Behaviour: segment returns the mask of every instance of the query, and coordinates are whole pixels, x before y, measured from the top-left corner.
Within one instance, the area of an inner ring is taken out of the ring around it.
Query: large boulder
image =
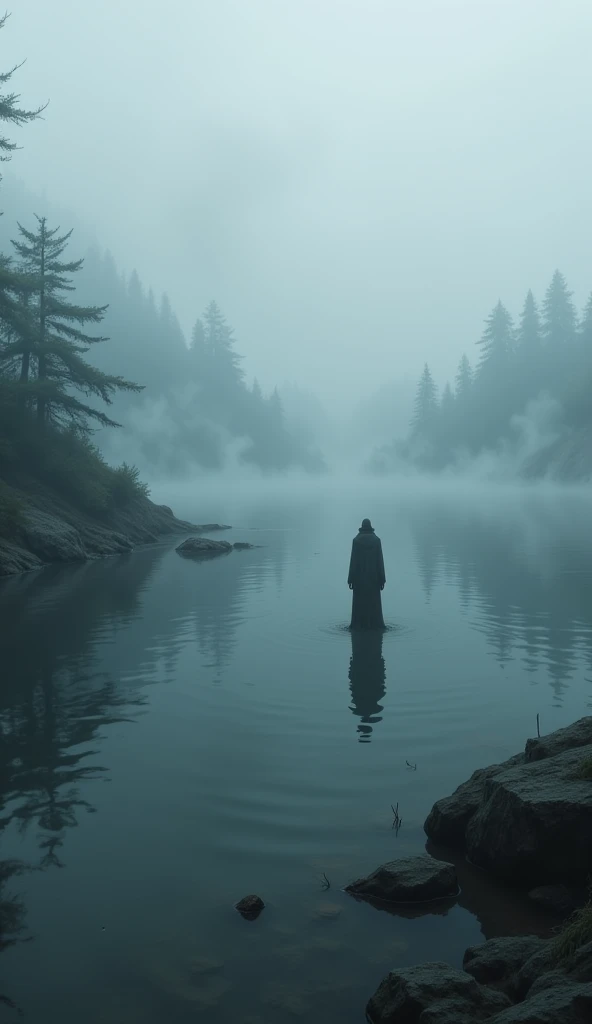
[[[353,895],[374,898],[396,903],[424,902],[437,899],[455,898],[459,892],[458,882],[454,865],[439,861],[427,854],[390,861],[380,866],[368,876],[356,880],[344,888]]]
[[[577,778],[577,770],[584,757],[592,757],[592,744],[512,768],[487,779],[484,786],[482,803],[466,827],[466,849],[469,859],[475,864],[510,882],[532,886],[559,882],[584,880],[589,873],[592,856],[592,785],[590,781]]]
[[[207,538],[195,536],[190,536],[175,549],[178,553],[187,557],[196,558],[208,558],[228,553],[233,550],[232,544],[225,541],[217,541]]]
[[[498,988],[514,999],[518,997],[519,988],[517,980],[518,972],[533,955],[546,947],[546,941],[534,935],[491,938],[482,944],[466,949],[463,959],[463,967],[477,982]]]
[[[541,986],[538,991],[524,1001],[497,1014],[491,1018],[489,1024],[584,1024],[592,1019],[592,984],[582,984],[564,980],[558,974],[547,979],[548,983]]]
[[[547,736],[529,740],[524,754],[518,754],[502,763],[478,770],[450,796],[436,802],[426,820],[424,828],[430,839],[438,844],[462,848],[476,865],[509,882],[533,887],[565,883],[578,883],[585,879],[592,863],[592,783],[577,776],[578,768],[583,760],[592,756],[592,715]]]
[[[519,754],[501,763],[476,770],[467,782],[461,784],[450,796],[442,798],[433,805],[424,825],[424,830],[433,842],[453,847],[464,846],[467,825],[482,802],[485,785],[489,779],[524,761],[523,755]]]
[[[392,970],[383,980],[367,1005],[366,1012],[371,1024],[473,1024],[490,1019],[493,1015],[511,1005],[507,996],[500,992],[481,986],[466,973],[440,961]]]
[[[547,973],[556,970],[556,961],[551,943],[547,942],[527,959],[519,969],[516,978],[516,991],[518,999],[524,999],[537,980]]]

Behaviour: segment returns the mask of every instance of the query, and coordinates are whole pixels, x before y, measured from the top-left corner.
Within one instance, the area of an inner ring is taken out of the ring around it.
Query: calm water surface
[[[433,802],[479,767],[515,753],[537,729],[547,732],[591,712],[592,580],[591,500],[582,493],[436,490],[403,485],[360,495],[367,485],[332,490],[323,486],[226,492],[187,487],[174,503],[170,490],[154,496],[193,521],[223,520],[234,524],[229,537],[261,546],[200,565],[180,558],[170,541],[116,559],[29,574],[0,584],[0,885],[13,930],[2,935],[0,991],[33,1023],[187,1024],[206,1017],[215,1024],[278,1024],[299,1019],[362,1024],[366,1000],[391,966],[444,957],[459,965],[466,945],[513,930],[549,928],[550,921],[464,867],[462,898],[452,909],[435,904],[424,914],[382,911],[351,899],[340,887],[385,860],[424,849],[422,824]],[[383,543],[388,579],[383,605],[390,628],[383,640],[354,643],[345,629],[351,596],[345,584],[351,538],[365,515],[371,516]],[[232,904],[251,891],[263,896],[267,908],[255,923],[242,920]],[[0,1002],[0,1020],[18,1020],[17,1010]],[[393,831],[391,805],[398,803],[404,825]]]

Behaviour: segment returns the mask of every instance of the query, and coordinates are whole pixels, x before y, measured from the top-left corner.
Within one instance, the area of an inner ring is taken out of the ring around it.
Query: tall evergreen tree
[[[514,333],[512,319],[503,303],[499,300],[485,321],[485,329],[477,344],[481,347],[481,355],[475,378],[475,400],[473,414],[469,419],[471,435],[467,439],[474,450],[495,445],[509,428],[510,419],[516,407],[515,382],[513,375]]]
[[[542,345],[542,330],[538,307],[530,288],[526,296],[521,314],[516,336],[516,366],[518,406],[522,407],[531,399],[536,397],[544,383],[544,379],[542,371],[543,354]]]
[[[485,321],[486,327],[478,343],[481,348],[481,354],[477,372],[477,378],[500,378],[508,369],[514,345],[514,335],[511,315],[499,299],[496,305]]]
[[[438,406],[437,388],[435,384],[427,362],[418,383],[411,425],[412,436],[430,437],[435,423]]]
[[[544,340],[544,366],[545,386],[557,397],[561,397],[567,382],[576,371],[577,357],[576,333],[577,325],[577,318],[575,306],[572,300],[572,294],[562,273],[556,270],[545,294],[542,309],[542,332]]]
[[[0,73],[0,120],[17,126],[21,126],[39,117],[47,104],[40,107],[35,110],[26,110],[19,106],[20,95],[10,92],[2,90],[11,80],[14,74],[22,65],[16,65],[8,71]],[[11,159],[12,154],[18,146],[5,135],[0,134],[0,161],[6,162]],[[9,14],[5,13],[0,19],[0,29],[5,27]]]
[[[542,307],[543,319],[542,329],[546,345],[559,351],[563,350],[573,342],[575,336],[577,320],[575,305],[572,300],[573,293],[568,289],[566,279],[560,271],[556,270],[546,291]]]
[[[243,382],[243,372],[240,367],[241,358],[234,349],[233,328],[229,325],[216,302],[212,300],[203,314],[204,334],[204,345],[209,386],[213,387],[215,391],[224,393],[235,388]]]
[[[465,405],[468,400],[471,393],[473,381],[473,372],[468,357],[464,353],[460,360],[457,372],[455,378],[455,396],[459,405]]]
[[[142,387],[121,378],[103,373],[82,358],[90,346],[106,339],[87,335],[82,328],[87,324],[101,322],[107,307],[79,306],[66,301],[62,293],[75,290],[69,276],[81,269],[83,260],[65,261],[61,259],[71,234],[58,235],[58,229],[48,229],[45,217],[37,217],[37,231],[30,231],[19,224],[20,239],[12,241],[20,260],[21,270],[35,282],[28,305],[28,321],[20,336],[12,338],[3,348],[3,361],[17,357],[21,360],[20,385],[35,402],[38,422],[42,427],[49,418],[58,422],[69,421],[82,429],[87,428],[89,417],[104,425],[117,425],[99,408],[80,401],[72,392],[77,391],[87,397],[95,397],[111,405],[113,394],[118,391],[139,391]]]
[[[0,327],[12,338],[15,332],[22,333],[26,328],[26,313],[27,297],[30,292],[30,282],[21,275],[15,272],[8,257],[0,254]],[[15,73],[21,65],[17,65],[5,72],[0,72],[0,122],[21,126],[36,119],[40,116],[46,105],[33,110],[27,110],[19,106],[20,95],[5,90]],[[17,145],[6,136],[0,132],[0,163],[9,161]],[[0,17],[0,29],[5,27],[9,14]],[[6,388],[8,382],[2,381]]]

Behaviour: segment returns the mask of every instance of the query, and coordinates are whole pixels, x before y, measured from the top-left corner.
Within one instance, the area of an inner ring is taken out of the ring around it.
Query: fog
[[[286,3],[269,0],[173,0],[165,6],[150,0],[90,5],[64,0],[56,7],[41,0],[20,0],[2,37],[6,64],[26,59],[17,87],[27,105],[50,101],[44,120],[20,132],[15,174],[88,225],[126,271],[136,268],[144,283],[167,293],[186,333],[213,295],[235,326],[247,372],[269,389],[287,380],[315,389],[332,410],[345,411],[388,378],[417,378],[426,359],[438,380],[452,379],[460,354],[474,345],[487,312],[500,296],[515,314],[528,286],[541,295],[556,266],[564,272],[581,306],[592,281],[587,224],[590,155],[589,102],[592,72],[588,56],[592,9],[586,0],[485,0],[478,2],[369,0]]]

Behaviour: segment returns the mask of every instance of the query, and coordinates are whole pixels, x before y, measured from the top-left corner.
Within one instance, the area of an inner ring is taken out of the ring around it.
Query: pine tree
[[[455,378],[455,396],[459,405],[465,405],[468,400],[472,390],[473,380],[473,372],[468,357],[464,353],[461,358]]]
[[[543,364],[542,334],[541,323],[537,305],[530,289],[525,299],[516,336],[516,383],[518,400],[517,404],[521,409],[532,398],[536,397],[541,389],[543,382]]]
[[[508,369],[514,345],[514,336],[512,318],[500,299],[496,305],[485,321],[486,327],[478,343],[482,350],[477,372],[477,379],[495,377],[499,383]]]
[[[228,324],[216,302],[212,300],[203,315],[204,331],[204,345],[209,386],[219,393],[227,393],[243,383],[243,373],[240,367],[240,357],[234,349],[233,329]]]
[[[26,110],[18,106],[19,98],[18,94],[0,91],[0,121],[11,123],[17,126],[21,126],[39,117],[47,104],[40,107],[35,110]],[[0,161],[6,162],[11,159],[12,154],[18,146],[4,135],[0,135]],[[23,65],[16,65],[8,71],[0,74],[0,89],[11,81],[13,74]],[[0,18],[0,29],[4,28],[10,14],[6,14]]]
[[[12,268],[10,258],[0,254],[0,326],[7,337],[13,337],[15,332],[23,332],[25,328],[27,297],[30,293],[30,282]],[[40,116],[46,105],[40,107],[35,110],[27,110],[18,106],[20,95],[4,91],[3,87],[7,85],[21,65],[17,65],[8,71],[0,73],[0,122],[21,126],[36,119]],[[8,162],[18,146],[4,135],[0,133],[0,162]],[[0,18],[0,29],[5,28],[9,13]]]
[[[577,320],[575,307],[572,298],[572,292],[568,290],[567,283],[562,273],[556,270],[546,291],[542,309],[543,315],[542,333],[546,344],[548,348],[561,352],[573,342],[575,336]]]
[[[558,397],[562,396],[566,383],[576,370],[577,356],[576,332],[577,326],[576,310],[564,276],[557,269],[545,294],[542,309],[542,333],[544,341],[544,381],[550,392]]]
[[[37,231],[29,231],[19,224],[20,239],[12,242],[21,262],[21,270],[35,283],[29,299],[27,321],[20,335],[12,337],[3,348],[3,360],[19,357],[21,362],[20,386],[28,398],[35,401],[38,424],[42,427],[50,418],[57,422],[71,422],[81,430],[87,430],[89,417],[104,425],[117,425],[100,409],[80,401],[71,391],[77,391],[88,397],[96,397],[110,405],[116,391],[141,391],[142,387],[121,378],[103,373],[82,358],[92,344],[106,340],[102,337],[89,336],[82,329],[86,323],[99,323],[103,318],[106,307],[76,305],[65,300],[62,293],[74,290],[69,275],[80,270],[83,260],[61,261],[71,233],[59,236],[58,229],[48,229],[45,217],[37,217]]]
[[[512,414],[516,411],[516,387],[514,375],[514,348],[515,342],[512,317],[499,299],[498,302],[485,321],[485,329],[478,343],[481,348],[481,355],[475,378],[475,391],[472,411],[468,418],[466,439],[473,450],[495,446],[508,430]]]
[[[430,437],[435,423],[438,406],[437,389],[427,362],[418,383],[414,406],[414,410],[411,423],[411,431],[414,436]]]

